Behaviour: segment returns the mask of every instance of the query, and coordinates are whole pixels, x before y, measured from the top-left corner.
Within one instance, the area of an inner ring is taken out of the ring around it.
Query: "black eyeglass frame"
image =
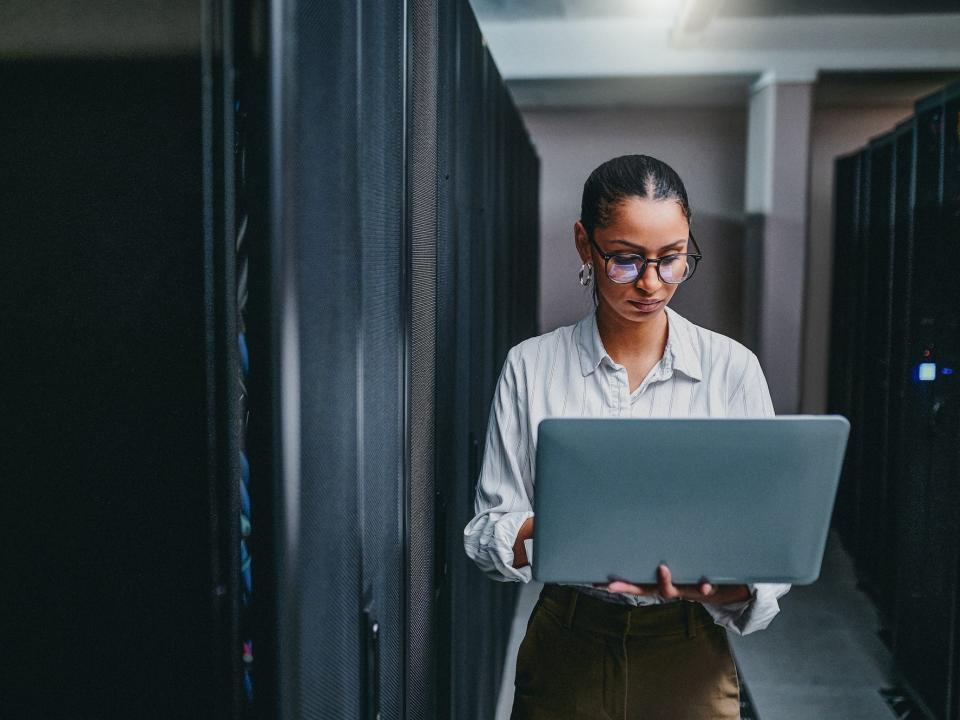
[[[606,275],[613,282],[619,284],[633,284],[642,278],[649,264],[654,264],[657,275],[661,282],[666,284],[679,285],[689,280],[693,275],[699,262],[702,258],[702,254],[691,230],[688,234],[689,243],[693,243],[696,253],[674,253],[658,258],[652,259],[633,253],[604,253],[594,240],[592,233],[588,233],[588,239],[600,256],[604,258]],[[678,282],[673,282],[665,280],[660,273],[660,262],[683,256],[695,259],[688,276]],[[615,257],[635,259],[633,264],[638,267],[638,275],[634,280],[626,281],[618,281],[609,276],[609,261]]]

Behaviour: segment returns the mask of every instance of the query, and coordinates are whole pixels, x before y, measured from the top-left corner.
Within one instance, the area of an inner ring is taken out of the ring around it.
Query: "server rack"
[[[894,538],[890,521],[887,482],[890,343],[892,306],[894,193],[894,134],[889,133],[872,141],[867,149],[869,169],[864,239],[859,260],[864,266],[864,307],[868,308],[863,325],[864,339],[861,364],[863,381],[861,404],[859,448],[861,455],[859,474],[859,515],[856,560],[862,586],[881,608],[884,617],[889,617],[889,601],[896,588],[887,569]]]
[[[899,628],[900,620],[910,608],[904,606],[903,593],[896,589],[911,581],[909,569],[910,555],[917,546],[917,526],[907,520],[916,514],[909,508],[919,495],[911,489],[912,475],[906,460],[908,448],[905,444],[907,423],[904,411],[906,395],[911,381],[910,342],[909,334],[912,302],[913,270],[913,211],[915,204],[916,155],[916,119],[912,117],[898,126],[895,132],[894,244],[890,358],[890,394],[887,466],[894,546],[890,557],[894,561],[886,567],[895,588],[889,593],[894,605],[886,610],[885,624],[889,629],[893,653],[903,636]]]
[[[955,373],[960,359],[960,291],[956,279],[960,266],[960,84],[917,102],[916,115],[857,155],[837,160],[834,310],[830,395],[832,409],[848,410],[855,430],[844,471],[842,503],[838,501],[837,526],[854,556],[859,576],[878,604],[891,641],[897,675],[928,717],[955,720],[960,716],[960,639],[958,631],[960,552],[960,460],[956,445],[960,429],[960,394]],[[841,235],[860,222],[863,261],[851,272],[863,282],[862,295],[839,285],[841,269],[852,261]],[[862,356],[849,343],[862,343]],[[840,349],[849,350],[849,357],[837,356]],[[859,183],[852,179],[859,165]]]
[[[4,593],[5,618],[17,618],[17,631],[4,634],[0,714],[5,717],[476,718],[492,716],[517,587],[488,581],[463,554],[462,528],[469,519],[491,396],[507,347],[535,332],[536,304],[511,301],[519,260],[537,266],[538,160],[466,2],[340,0],[310,5],[279,0],[197,0],[195,48],[176,58],[3,63],[3,141],[4,191],[0,196],[15,282],[4,286],[3,370],[16,392],[3,398],[14,452],[4,454],[5,499],[17,543],[2,543],[3,563],[21,582]],[[517,297],[537,297],[535,272]]]
[[[238,596],[236,448],[225,443],[221,425],[237,421],[229,384],[236,367],[236,336],[226,332],[231,300],[222,290],[231,283],[221,259],[222,228],[215,223],[210,169],[218,161],[203,118],[212,101],[212,69],[200,52],[205,42],[198,34],[194,50],[167,57],[64,59],[37,58],[3,62],[0,214],[4,223],[3,253],[10,280],[3,286],[4,338],[1,363],[5,380],[3,481],[6,519],[1,564],[8,578],[3,595],[4,652],[0,672],[0,715],[6,718],[63,717],[228,717],[237,706],[236,600]]]
[[[947,381],[941,389],[941,398],[935,408],[935,428],[945,460],[940,469],[943,474],[943,481],[949,488],[947,496],[952,503],[952,516],[948,517],[947,537],[952,555],[952,582],[950,588],[953,602],[950,606],[951,648],[948,669],[947,715],[955,720],[960,717],[960,519],[960,449],[960,407],[960,388],[955,374],[960,361],[960,298],[955,275],[960,269],[960,82],[946,90],[943,199],[946,253],[949,259],[948,271],[953,281],[945,301],[946,331],[938,356],[942,363],[939,378]]]
[[[953,274],[958,267],[955,246],[947,232],[944,200],[946,115],[945,94],[917,103],[917,126],[916,210],[914,216],[914,264],[911,311],[909,359],[913,376],[905,397],[907,462],[914,499],[906,505],[906,524],[916,530],[907,549],[909,566],[916,568],[901,622],[896,661],[907,683],[934,716],[952,718],[956,710],[950,710],[956,691],[956,645],[955,638],[957,547],[956,431],[955,388],[952,378],[935,372],[955,363],[956,323],[956,295]]]
[[[468,2],[455,2],[440,6],[440,98],[438,240],[437,354],[447,360],[437,365],[437,548],[436,598],[438,615],[436,658],[437,717],[478,718],[493,717],[517,585],[496,583],[483,576],[463,552],[463,528],[474,513],[473,503],[490,404],[497,377],[509,346],[536,333],[537,275],[519,271],[537,265],[539,164],[533,147],[486,46]]]
[[[829,391],[830,412],[853,418],[853,385],[855,342],[855,330],[858,319],[856,300],[858,287],[859,220],[861,155],[853,154],[837,159],[835,163],[834,240],[832,274],[832,316],[830,342]],[[851,438],[845,458],[832,521],[847,548],[856,546],[855,526],[857,502],[856,488],[853,482],[853,441],[856,432],[851,425]]]
[[[538,239],[536,231],[538,188],[536,155],[482,37],[468,2],[438,6],[439,40],[437,178],[437,358],[436,376],[437,478],[434,488],[435,514],[435,598],[434,711],[438,717],[487,717],[493,715],[517,586],[492,583],[478,571],[463,553],[462,528],[472,515],[480,452],[496,378],[509,346],[535,333],[535,303],[526,307],[515,317],[504,311],[514,289],[505,283],[513,271],[513,253],[518,247],[525,256],[536,260]],[[528,182],[510,195],[510,178],[523,172]],[[534,230],[522,236],[511,229],[521,222]]]
[[[833,287],[836,324],[831,352],[835,369],[833,375],[838,384],[831,398],[832,407],[851,420],[851,431],[837,501],[835,516],[840,537],[853,556],[857,557],[862,540],[863,452],[863,390],[864,338],[863,316],[866,305],[866,265],[862,260],[866,256],[869,233],[870,179],[870,154],[862,150],[837,162],[838,181],[837,186]]]
[[[485,579],[463,554],[462,529],[469,518],[494,383],[508,346],[535,332],[535,304],[512,314],[504,310],[513,244],[523,244],[526,258],[536,259],[537,160],[467,2],[356,3],[345,0],[316,7],[280,2],[270,16],[274,43],[264,96],[278,99],[267,109],[269,198],[267,238],[272,248],[272,317],[285,319],[285,328],[263,350],[276,370],[274,393],[285,462],[276,469],[275,492],[298,500],[280,508],[277,535],[280,717],[490,717],[493,712],[517,588]],[[511,178],[523,168],[526,180],[514,200],[506,196]],[[535,231],[525,237],[512,236],[509,229],[520,224]],[[292,377],[300,383],[291,393],[279,392]],[[361,261],[364,275],[350,275]]]
[[[416,653],[406,629],[410,613],[411,564],[429,565],[429,559],[417,554],[419,536],[410,537],[410,518],[425,515],[423,507],[408,505],[414,474],[409,437],[415,424],[410,363],[413,341],[409,314],[413,241],[407,190],[411,137],[407,66],[409,18],[405,3],[335,2],[308,5],[275,1],[261,6],[264,130],[262,226],[269,259],[265,272],[271,324],[260,337],[262,363],[269,365],[275,459],[272,465],[278,638],[276,718],[403,717],[420,688],[408,686],[408,656]]]

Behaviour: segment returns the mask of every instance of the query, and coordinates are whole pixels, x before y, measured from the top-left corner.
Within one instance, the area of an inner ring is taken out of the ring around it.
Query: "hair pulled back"
[[[594,169],[584,184],[580,220],[587,232],[592,238],[595,227],[604,227],[610,223],[615,206],[631,196],[654,200],[674,200],[679,204],[688,222],[691,218],[691,212],[684,184],[677,173],[667,164],[655,158],[644,155],[624,155],[609,160]]]

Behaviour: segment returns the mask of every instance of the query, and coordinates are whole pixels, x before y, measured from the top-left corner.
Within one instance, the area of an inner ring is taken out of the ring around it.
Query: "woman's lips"
[[[643,301],[633,300],[628,300],[632,305],[642,312],[652,312],[658,309],[662,304],[662,300]]]

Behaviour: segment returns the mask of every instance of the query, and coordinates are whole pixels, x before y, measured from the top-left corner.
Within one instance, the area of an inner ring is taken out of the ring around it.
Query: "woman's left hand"
[[[657,571],[658,585],[649,584],[637,585],[619,580],[604,584],[595,584],[594,587],[605,589],[610,592],[628,593],[638,595],[646,595],[657,594],[665,598],[681,598],[702,603],[725,604],[745,601],[750,598],[750,589],[745,585],[714,585],[705,581],[698,584],[688,584],[674,585],[669,568],[664,564],[660,564]]]

